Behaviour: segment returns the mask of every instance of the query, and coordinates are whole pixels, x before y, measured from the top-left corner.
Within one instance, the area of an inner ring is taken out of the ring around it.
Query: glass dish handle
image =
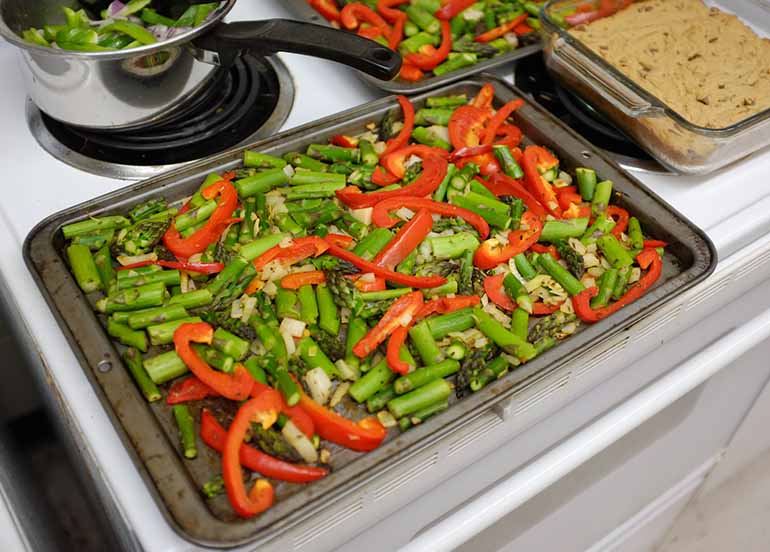
[[[604,99],[614,107],[628,116],[634,118],[659,116],[664,112],[658,107],[654,106],[622,83],[610,75],[594,62],[586,57],[564,39],[559,37],[552,44],[552,58],[563,66],[569,68],[568,72],[574,77],[601,94]]]

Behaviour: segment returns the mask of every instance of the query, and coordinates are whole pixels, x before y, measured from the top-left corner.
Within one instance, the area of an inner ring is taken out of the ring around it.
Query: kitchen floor
[[[753,552],[767,552],[770,536],[770,450],[764,453],[749,466],[705,497],[698,499],[691,503],[681,515],[656,552],[723,552],[730,551]]]

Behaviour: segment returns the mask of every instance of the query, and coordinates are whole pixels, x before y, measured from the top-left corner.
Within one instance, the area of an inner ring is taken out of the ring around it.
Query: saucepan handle
[[[345,64],[382,80],[390,80],[398,74],[402,63],[400,55],[394,51],[376,42],[352,33],[314,24],[282,19],[220,23],[209,32],[194,40],[196,47],[219,52],[225,59],[231,56],[234,50],[247,50],[266,55],[278,52],[288,52],[318,57]]]

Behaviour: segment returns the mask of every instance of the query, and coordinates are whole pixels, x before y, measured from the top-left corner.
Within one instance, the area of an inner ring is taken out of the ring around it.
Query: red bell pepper
[[[567,219],[582,218],[591,218],[591,206],[588,204],[582,204],[572,203],[563,213],[563,218]]]
[[[447,59],[451,51],[452,41],[450,22],[441,20],[441,34],[442,38],[439,48],[434,48],[430,45],[422,47],[428,51],[408,55],[407,58],[412,64],[424,71],[428,71],[432,70]]]
[[[136,268],[152,265],[157,265],[166,268],[176,269],[181,271],[194,272],[204,274],[214,274],[220,272],[224,269],[224,264],[220,263],[194,263],[174,261],[157,260],[153,261],[143,261],[123,266],[117,268],[118,271],[123,270],[130,270]]]
[[[469,210],[446,203],[425,198],[409,197],[385,199],[375,205],[372,214],[372,223],[379,227],[389,228],[398,223],[400,219],[391,217],[389,212],[404,207],[415,211],[425,209],[431,213],[449,217],[460,217],[478,231],[482,239],[486,239],[489,234],[489,225],[483,217]]]
[[[394,175],[381,166],[376,166],[371,178],[372,182],[373,183],[379,186],[388,186],[400,182],[401,178]]]
[[[380,28],[372,26],[365,27],[361,26],[356,33],[358,35],[371,40],[374,40],[378,38],[383,35],[382,31]]]
[[[382,278],[376,277],[371,281],[363,281],[362,277],[357,275],[349,276],[354,279],[354,284],[358,290],[362,292],[383,291],[387,288],[386,281]]]
[[[399,297],[388,309],[376,325],[353,347],[352,352],[360,358],[366,357],[378,347],[398,327],[408,325],[414,318],[416,314],[423,304],[423,296],[421,291],[415,291]]]
[[[424,72],[416,66],[407,60],[403,62],[401,69],[399,73],[399,78],[405,81],[410,82],[416,82],[420,80],[424,77]]]
[[[273,504],[273,487],[267,480],[258,480],[248,495],[243,480],[240,459],[240,454],[244,438],[252,423],[259,423],[266,429],[270,428],[276,421],[280,410],[280,394],[274,389],[265,389],[240,407],[227,433],[222,454],[222,475],[229,500],[233,508],[238,515],[245,518],[254,516],[268,509]]]
[[[327,242],[320,238],[315,236],[301,238],[294,238],[291,244],[286,247],[282,247],[278,245],[267,250],[253,261],[253,265],[257,270],[261,270],[270,262],[277,260],[288,266],[310,257],[316,257],[324,253],[328,247]]]
[[[367,417],[356,423],[317,403],[305,394],[302,393],[299,405],[311,418],[315,424],[317,433],[322,438],[355,451],[368,452],[380,446],[387,435],[387,429],[374,417]]]
[[[328,469],[319,467],[294,464],[272,457],[253,447],[242,443],[239,453],[239,459],[241,465],[266,477],[294,483],[306,483],[320,479],[329,474]],[[224,449],[227,432],[207,409],[203,409],[201,413],[201,424],[200,435],[204,443],[221,454]]]
[[[397,99],[402,109],[403,115],[403,127],[397,136],[388,141],[386,147],[381,156],[384,157],[393,152],[407,145],[414,128],[414,120],[415,114],[414,107],[410,101],[406,96],[398,95]]]
[[[491,144],[483,144],[476,146],[466,146],[452,151],[449,157],[450,162],[454,162],[469,157],[474,157],[492,152],[493,149]]]
[[[390,38],[390,26],[384,21],[380,15],[366,5],[357,2],[353,2],[345,5],[341,12],[341,16],[340,20],[345,29],[352,30],[358,29],[362,22],[368,23],[379,29],[386,38]]]
[[[513,29],[516,35],[520,36],[528,34],[534,31],[534,29],[526,23],[521,23]]]
[[[377,254],[373,260],[374,263],[385,268],[392,270],[400,263],[409,256],[427,236],[431,231],[433,224],[433,219],[430,211],[421,208],[407,223],[403,225],[394,238]]]
[[[164,245],[179,259],[187,259],[193,255],[203,252],[209,245],[217,241],[226,227],[233,222],[231,218],[238,202],[237,191],[229,181],[223,180],[213,183],[201,192],[204,198],[208,200],[219,196],[217,206],[204,226],[187,238],[183,238],[173,223],[163,236]]]
[[[543,225],[542,221],[530,211],[526,211],[522,217],[522,228],[509,233],[509,243],[505,245],[500,244],[496,239],[484,241],[476,251],[474,255],[474,265],[483,270],[488,270],[493,268],[520,253],[524,252],[537,242],[542,231]]]
[[[343,135],[335,135],[330,139],[330,143],[337,146],[341,147],[350,148],[356,148],[358,140],[354,137]]]
[[[662,262],[660,257],[654,249],[646,249],[637,255],[637,260],[641,266],[647,265],[649,269],[635,285],[631,286],[621,298],[612,304],[595,310],[590,307],[590,300],[598,294],[598,289],[594,287],[588,288],[572,298],[574,310],[578,317],[585,322],[593,323],[603,319],[612,314],[641,297],[660,277],[662,270]]]
[[[324,283],[326,280],[325,275],[323,271],[315,270],[316,271],[299,272],[288,275],[281,279],[281,287],[285,289],[298,289],[304,285],[312,285]]]
[[[504,291],[503,280],[506,274],[502,273],[486,277],[483,283],[484,290],[491,301],[501,308],[507,311],[512,311],[518,306],[515,300],[511,299]],[[541,302],[537,302],[533,304],[533,314],[538,316],[551,314],[560,308],[563,302],[553,305],[547,305]]]
[[[629,213],[624,209],[615,205],[611,205],[606,208],[606,215],[611,216],[616,223],[611,232],[615,237],[620,238],[621,234],[626,231],[629,220]]]
[[[207,323],[201,322],[197,323],[186,323],[179,326],[175,332],[173,338],[177,354],[199,380],[215,391],[228,399],[240,401],[248,397],[253,387],[254,381],[246,369],[241,364],[237,364],[232,375],[227,374],[213,370],[205,361],[200,358],[195,350],[190,346],[191,342],[210,344],[213,338],[213,328]]]
[[[477,95],[473,98],[469,104],[474,107],[486,110],[491,109],[495,93],[495,89],[493,85],[487,83],[482,86]]]
[[[348,248],[352,245],[353,241],[353,237],[343,234],[335,234],[331,233],[326,235],[323,239],[329,244],[335,245],[344,248]]]
[[[469,296],[460,295],[452,297],[442,297],[433,299],[424,303],[416,315],[417,320],[436,314],[447,314],[461,309],[478,305],[480,303],[480,299],[477,295]]]
[[[485,132],[482,143],[485,144],[493,144],[496,136],[500,127],[511,114],[514,111],[520,108],[524,105],[524,101],[520,99],[516,99],[507,103],[498,110],[486,126]]]
[[[337,197],[345,204],[354,209],[372,207],[381,201],[389,198],[406,196],[423,197],[433,193],[438,187],[446,174],[448,164],[447,160],[437,156],[429,156],[423,159],[422,172],[415,181],[399,189],[366,193],[362,193],[358,187],[347,187],[336,192]]]
[[[393,25],[389,42],[389,47],[395,50],[398,46],[403,38],[403,31],[408,15],[394,7],[408,2],[410,0],[378,0],[376,5],[378,13],[382,14],[382,17]]]
[[[435,12],[435,17],[442,20],[450,20],[461,12],[475,3],[475,0],[448,0],[440,9]]]
[[[449,121],[448,126],[449,135],[451,144],[456,150],[466,147],[471,147],[480,145],[485,125],[490,116],[489,110],[471,105],[464,105],[455,109]]]
[[[406,172],[405,162],[413,155],[422,158],[433,155],[444,158],[448,158],[449,154],[446,150],[425,145],[419,144],[415,144],[402,147],[393,151],[382,158],[382,164],[390,174],[395,176],[399,180],[403,179]]]
[[[175,382],[169,390],[167,397],[167,404],[172,405],[192,401],[200,400],[212,396],[220,396],[218,393],[205,384],[195,376],[191,376],[180,381]]]
[[[496,131],[497,137],[495,141],[495,145],[506,145],[511,148],[516,148],[521,142],[523,135],[521,129],[515,125],[503,124],[498,127]]]
[[[446,284],[446,279],[438,276],[422,277],[407,275],[392,271],[379,266],[358,256],[351,252],[335,245],[330,245],[329,254],[350,262],[355,266],[365,272],[370,272],[388,281],[404,285],[404,286],[420,288],[431,288]]]
[[[315,433],[315,427],[312,420],[298,405],[288,406],[282,394],[281,397],[281,413],[287,416],[301,432],[311,439]],[[255,397],[266,389],[273,389],[269,386],[255,380],[250,396]]]
[[[534,252],[540,254],[548,253],[555,258],[558,262],[561,258],[555,245],[546,245],[535,243],[529,248]]]
[[[386,359],[389,367],[392,371],[401,375],[407,374],[410,369],[410,364],[400,358],[400,352],[407,339],[408,332],[414,322],[413,320],[408,326],[399,326],[392,332],[388,341],[386,353]]]
[[[644,248],[652,248],[652,249],[660,247],[665,247],[668,245],[667,242],[659,240],[644,240],[643,245]]]
[[[308,0],[309,4],[321,15],[330,22],[340,22],[341,16],[340,12],[334,1],[336,0]]]
[[[562,210],[565,211],[569,209],[573,205],[582,203],[583,200],[581,195],[577,193],[571,192],[566,192],[562,193],[557,193],[557,200]]]
[[[562,212],[557,200],[556,195],[551,185],[541,174],[541,168],[543,173],[544,172],[557,165],[559,161],[549,152],[545,148],[538,146],[530,146],[525,149],[522,160],[523,168],[530,190],[549,213],[558,218],[561,218]]]
[[[524,202],[529,212],[541,218],[545,217],[547,213],[545,208],[534,195],[531,194],[519,181],[501,173],[498,173],[491,176],[488,182],[480,181],[485,185],[497,196],[506,195],[511,195],[520,199]]]
[[[528,14],[524,14],[517,17],[511,21],[490,30],[475,37],[474,41],[483,43],[490,42],[512,31],[523,22],[527,20]]]

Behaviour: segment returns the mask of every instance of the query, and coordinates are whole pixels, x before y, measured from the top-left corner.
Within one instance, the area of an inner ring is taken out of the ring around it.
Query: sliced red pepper
[[[372,26],[366,26],[368,27],[361,26],[358,30],[356,34],[365,38],[372,40],[376,39],[383,35],[382,31],[380,28]]]
[[[485,132],[482,143],[485,144],[493,144],[499,129],[504,123],[507,118],[516,110],[524,106],[524,101],[520,99],[516,99],[507,103],[498,110],[486,126]]]
[[[567,219],[582,218],[591,218],[591,208],[589,204],[578,204],[574,203],[563,212],[563,218]]]
[[[558,196],[563,194],[572,193],[577,193],[578,191],[577,187],[575,186],[569,185],[571,186],[555,187],[555,192]]]
[[[130,270],[136,268],[152,265],[156,265],[177,270],[205,274],[215,274],[224,270],[224,264],[220,263],[194,263],[174,261],[154,260],[156,261],[144,261],[123,266],[117,268],[118,271],[123,270]]]
[[[562,213],[552,186],[541,174],[540,169],[548,170],[558,164],[558,160],[549,152],[545,148],[538,146],[530,146],[525,149],[522,160],[523,168],[530,190],[549,213],[558,218],[561,218]]]
[[[385,199],[375,205],[372,214],[372,223],[379,227],[389,228],[398,223],[400,219],[391,217],[389,213],[394,210],[405,208],[415,211],[425,209],[432,213],[450,217],[459,217],[475,228],[479,232],[481,239],[486,239],[489,234],[489,225],[483,217],[469,210],[446,203],[425,198],[409,197]]]
[[[312,420],[298,405],[292,406],[288,406],[282,394],[281,396],[281,412],[288,417],[301,432],[311,439],[315,432],[315,427]],[[271,387],[255,380],[253,389],[250,396],[255,397],[260,393],[266,389],[272,389]]]
[[[469,104],[474,107],[486,110],[489,110],[492,106],[495,94],[495,90],[494,86],[486,82],[479,91],[477,95],[473,98]]]
[[[389,368],[394,372],[403,375],[407,374],[411,367],[409,363],[400,358],[400,352],[405,343],[408,336],[408,332],[413,324],[413,322],[406,326],[400,326],[393,330],[388,341],[386,353],[386,358]]]
[[[405,60],[402,65],[401,69],[399,73],[399,78],[405,81],[410,82],[416,82],[420,80],[425,76],[423,71],[413,64]]]
[[[329,474],[328,469],[319,467],[294,464],[272,457],[253,447],[242,443],[239,453],[239,458],[241,465],[266,477],[294,483],[306,483],[320,479]],[[216,451],[221,453],[224,449],[227,432],[207,409],[203,409],[201,413],[201,424],[200,435],[203,442]]]
[[[216,242],[220,237],[225,228],[231,224],[231,218],[238,202],[237,191],[227,179],[212,183],[201,192],[204,198],[208,200],[219,196],[217,206],[204,226],[187,238],[183,238],[172,222],[172,224],[163,236],[164,245],[179,259],[187,259],[193,255],[203,252],[209,245]]]
[[[478,305],[481,299],[476,295],[468,296],[460,295],[452,297],[441,297],[425,302],[418,312],[416,318],[417,319],[425,318],[434,314],[447,314],[461,309]]]
[[[392,270],[400,263],[409,256],[426,237],[431,232],[433,224],[433,219],[431,213],[426,209],[420,209],[407,223],[403,225],[394,238],[377,254],[373,260],[374,263],[385,268]]]
[[[166,402],[170,405],[199,400],[212,396],[219,396],[221,395],[212,389],[195,376],[191,376],[180,381],[175,382],[169,390]]]
[[[606,208],[606,215],[611,216],[616,223],[611,232],[615,237],[620,238],[621,234],[626,231],[629,220],[629,213],[624,209],[615,205],[611,205]]]
[[[590,300],[599,293],[597,287],[591,287],[572,297],[573,306],[576,314],[582,321],[592,323],[597,322],[616,312],[641,297],[660,277],[662,270],[662,262],[660,257],[654,249],[645,249],[636,257],[640,265],[649,263],[649,269],[635,285],[631,286],[625,294],[617,301],[605,307],[595,310],[590,307]]]
[[[513,31],[518,26],[528,18],[528,14],[524,14],[517,17],[511,21],[490,30],[475,37],[473,41],[485,43],[501,37],[509,32]]]
[[[429,156],[423,159],[422,172],[415,181],[399,189],[366,193],[362,193],[358,187],[347,187],[336,192],[337,197],[348,206],[354,209],[372,207],[380,201],[394,197],[410,196],[423,197],[433,193],[438,187],[446,174],[448,164],[447,160],[437,156]]]
[[[491,176],[489,180],[489,186],[486,182],[482,181],[495,195],[511,195],[520,199],[524,202],[529,212],[531,212],[541,218],[545,217],[547,213],[545,208],[536,197],[527,190],[519,181],[501,173],[498,173]]]
[[[562,193],[558,193],[557,198],[559,205],[564,211],[568,210],[573,204],[580,204],[583,200],[581,195],[577,193],[571,192],[566,192]]]
[[[270,428],[276,421],[280,410],[280,394],[275,390],[268,388],[249,400],[240,407],[227,433],[222,454],[222,475],[229,500],[235,512],[240,516],[246,518],[256,515],[268,509],[273,504],[273,487],[267,480],[257,480],[251,492],[247,494],[243,479],[240,461],[240,454],[244,438],[252,423],[259,423],[266,429]]]
[[[428,53],[422,53],[410,54],[406,57],[412,64],[424,71],[428,71],[432,70],[447,59],[451,51],[452,43],[451,27],[449,21],[441,20],[441,35],[442,37],[440,47]]]
[[[354,284],[358,290],[362,292],[383,291],[387,288],[386,281],[382,278],[376,277],[370,281],[363,281],[362,276],[350,276],[355,279]]]
[[[449,154],[446,150],[425,145],[418,144],[401,147],[382,157],[382,164],[390,174],[394,175],[400,181],[404,176],[406,172],[405,162],[413,155],[422,158],[433,155],[444,158],[448,158]]]
[[[285,289],[298,289],[304,285],[314,285],[323,283],[327,280],[323,271],[316,270],[316,271],[299,272],[288,275],[281,279],[281,287]]]
[[[540,254],[548,253],[552,256],[557,260],[560,260],[561,258],[555,245],[546,245],[535,243],[529,248],[534,252]]]
[[[521,23],[513,29],[516,35],[520,36],[528,34],[533,32],[534,30],[533,28],[526,23]]]
[[[327,234],[323,239],[329,244],[335,245],[344,248],[349,248],[353,241],[353,238],[350,236],[342,234]]]
[[[659,256],[655,249],[643,249],[636,257],[637,262],[641,268],[646,270],[654,262],[655,258]]]
[[[372,182],[373,183],[380,186],[388,186],[400,182],[401,178],[394,175],[389,172],[381,166],[376,166],[371,178]]]
[[[489,299],[499,307],[507,311],[512,311],[518,307],[516,301],[509,297],[504,290],[503,280],[507,274],[503,273],[486,277],[483,283],[484,291],[488,295]],[[539,316],[551,314],[560,308],[563,302],[553,305],[547,305],[541,302],[534,303],[532,314]]]
[[[481,138],[484,132],[485,125],[490,116],[489,110],[471,105],[464,105],[455,109],[449,121],[448,126],[449,135],[452,146],[456,149],[481,145]]]
[[[371,272],[380,277],[388,281],[404,285],[405,286],[419,288],[432,288],[442,285],[447,282],[445,278],[437,276],[422,277],[407,275],[392,271],[379,266],[358,256],[351,252],[335,245],[330,245],[329,253],[334,256],[346,260],[364,272]]]
[[[659,240],[644,240],[643,245],[644,248],[650,248],[667,247],[667,242]]]
[[[320,238],[315,236],[302,238],[294,238],[289,246],[283,247],[279,245],[273,247],[267,250],[253,261],[253,265],[257,270],[261,270],[269,263],[278,259],[284,265],[289,266],[310,257],[316,257],[324,253],[328,247],[327,242]]]
[[[340,12],[334,1],[336,0],[308,0],[311,7],[312,7],[329,22],[340,22],[341,16]]]
[[[330,143],[340,147],[353,148],[357,148],[357,139],[349,136],[343,135],[335,135],[330,139]]]
[[[385,37],[389,39],[390,33],[390,26],[384,21],[380,15],[366,5],[357,2],[353,2],[345,5],[341,12],[341,16],[340,20],[343,26],[349,30],[353,30],[358,29],[362,22],[368,23],[378,28]]]
[[[356,422],[350,420],[322,406],[303,393],[302,394],[299,405],[311,418],[315,424],[317,433],[322,438],[355,451],[366,452],[373,450],[381,445],[387,435],[387,429],[374,417],[368,417]]]
[[[175,332],[173,338],[177,354],[199,380],[223,396],[231,400],[243,400],[248,397],[253,387],[254,381],[246,369],[240,364],[236,364],[233,374],[231,375],[213,370],[205,361],[200,358],[195,350],[190,346],[190,342],[210,344],[214,333],[213,328],[207,323],[201,322],[197,323],[186,323],[179,326]]]
[[[491,144],[484,144],[476,146],[467,146],[456,149],[449,155],[449,161],[454,162],[467,157],[473,157],[492,152],[493,149]]]
[[[414,118],[415,116],[414,107],[410,101],[406,96],[398,95],[397,99],[402,109],[403,115],[403,127],[396,137],[388,141],[386,147],[381,156],[381,158],[407,145],[414,128]]]
[[[474,254],[474,264],[483,270],[489,270],[517,255],[524,252],[537,242],[542,231],[543,225],[542,221],[530,211],[526,211],[522,217],[522,225],[527,228],[509,232],[509,241],[508,245],[502,245],[496,240],[487,240],[483,242]]]
[[[442,20],[450,20],[461,12],[475,3],[475,0],[448,0],[440,9],[435,12],[435,17]]]
[[[378,13],[382,14],[383,18],[393,25],[389,42],[389,47],[395,50],[398,46],[403,38],[403,30],[408,16],[403,12],[394,7],[408,2],[410,0],[378,0],[376,5]]]
[[[352,349],[353,353],[360,358],[366,357],[378,347],[397,327],[408,325],[414,318],[419,309],[423,304],[423,296],[421,291],[415,291],[399,297],[388,309],[378,322]]]
[[[523,136],[521,129],[517,126],[508,124],[503,124],[498,127],[496,132],[497,136],[495,143],[497,145],[506,145],[511,148],[514,148],[521,143]]]

